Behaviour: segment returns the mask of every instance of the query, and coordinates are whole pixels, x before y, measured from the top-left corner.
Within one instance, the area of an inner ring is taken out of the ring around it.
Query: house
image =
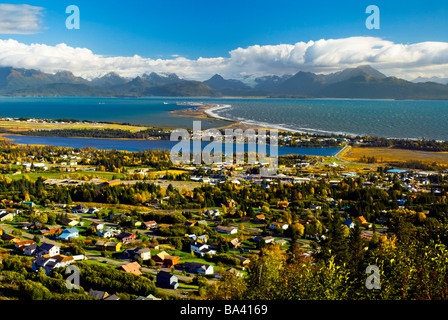
[[[215,254],[217,252],[214,250],[210,249],[208,244],[203,243],[199,242],[195,242],[191,244],[190,245],[190,250],[201,255],[202,256],[204,256],[205,253],[209,253],[211,255]]]
[[[83,210],[85,210],[85,204],[80,204],[76,206],[73,208],[73,211],[77,212]],[[81,213],[85,213],[87,212],[83,212]]]
[[[30,209],[34,207],[36,204],[34,202],[30,201],[23,201],[22,204],[29,207]]]
[[[343,223],[343,225],[345,225],[350,228],[351,228],[351,229],[355,227],[355,223],[351,220],[350,219],[346,219]]]
[[[122,244],[117,242],[110,242],[98,241],[95,243],[95,247],[99,250],[104,251],[111,251],[116,252],[120,251],[121,247]]]
[[[274,230],[278,227],[279,228],[284,230],[288,229],[289,225],[285,223],[276,222],[272,222],[269,227],[269,229]]]
[[[200,236],[196,236],[196,239],[198,242],[207,243],[208,241],[207,235],[202,235]]]
[[[148,246],[148,248],[156,250],[159,250],[159,244],[157,243],[150,243]]]
[[[176,256],[172,256],[170,255],[165,257],[164,264],[168,267],[170,267],[179,264],[180,257]]]
[[[6,199],[3,199],[1,202],[6,206],[10,206],[14,205],[14,201]]]
[[[58,254],[60,255],[49,257],[40,256],[33,260],[32,265],[32,270],[37,272],[40,268],[44,268],[46,274],[49,275],[51,271],[55,268],[64,267],[76,261],[72,257]]]
[[[52,244],[47,243],[43,243],[38,247],[34,253],[35,256],[42,256],[47,255],[50,257],[52,257],[60,254],[60,247]]]
[[[275,239],[275,238],[271,236],[268,236],[261,239],[267,244],[270,243],[273,243]]]
[[[229,199],[231,200],[227,200],[224,204],[221,204],[226,207],[233,208],[236,206],[236,202],[232,199]]]
[[[220,211],[217,209],[207,209],[203,214],[203,215],[208,216],[214,218],[218,217],[219,215],[220,217]]]
[[[109,296],[108,292],[95,290],[90,290],[88,293],[88,295],[96,299],[98,299],[102,300]]]
[[[68,241],[75,238],[79,237],[79,230],[76,228],[68,228],[62,231],[62,232],[57,238],[61,240]]]
[[[241,261],[240,262],[243,267],[249,264],[250,263],[250,259],[237,255],[233,255],[231,256],[237,259]]]
[[[240,239],[239,238],[236,238],[232,239],[229,243],[231,248],[235,248],[236,249],[241,247],[242,245],[242,243]]]
[[[188,220],[185,222],[185,226],[195,226],[197,222],[198,221],[193,220]]]
[[[119,296],[115,295],[117,294],[114,294],[110,295],[103,299],[104,300],[106,301],[111,300],[120,300]]]
[[[40,234],[44,236],[54,235],[62,233],[62,229],[58,227],[47,227],[40,230],[39,231]]]
[[[260,241],[264,241],[266,244],[271,243],[275,240],[275,238],[271,236],[261,237],[263,236],[254,236],[252,239],[256,242]]]
[[[105,229],[104,228],[104,224],[102,223],[94,222],[92,223],[91,223],[90,227],[96,230],[97,231]]]
[[[158,199],[156,198],[152,200],[151,203],[153,205],[159,205],[163,203],[163,200],[162,199]]]
[[[12,221],[14,216],[13,215],[13,214],[6,212],[2,212],[4,213],[0,213],[0,222],[7,221]]]
[[[151,250],[148,248],[141,248],[137,247],[137,248],[128,249],[125,251],[125,255],[132,259],[137,258],[139,258],[143,260],[147,260],[151,258]]]
[[[135,255],[143,260],[147,260],[151,259],[151,250],[148,248],[138,248],[140,249],[136,251]]]
[[[140,270],[141,266],[137,262],[134,262],[123,265],[120,268],[124,270],[125,272],[132,273],[136,275],[142,275],[141,271]]]
[[[355,222],[356,222],[364,226],[365,227],[370,228],[371,225],[369,224],[363,216],[360,216],[355,218]]]
[[[95,208],[91,207],[93,208],[89,208],[86,213],[90,214],[94,214],[100,211],[98,210],[100,209]]]
[[[27,256],[33,256],[35,252],[38,248],[38,246],[35,242],[34,244],[29,245],[23,248],[23,254]]]
[[[265,219],[266,219],[265,215],[261,214],[260,215],[256,215],[253,220],[254,223],[265,223]]]
[[[309,207],[310,210],[320,210],[321,208],[322,207],[317,205],[311,204]]]
[[[30,223],[23,223],[22,225],[22,229],[26,229],[24,230],[31,229],[40,229],[42,228],[42,224],[38,221]]]
[[[153,260],[159,263],[163,263],[166,257],[170,255],[167,252],[163,251],[159,253],[152,257]]]
[[[68,226],[73,227],[79,224],[79,222],[75,220],[73,220],[69,218],[64,218],[60,220],[61,224]]]
[[[237,277],[244,277],[244,275],[236,269],[234,268],[230,268],[225,271],[235,275]]]
[[[128,244],[135,240],[136,239],[136,235],[128,232],[123,232],[121,233],[115,237],[123,242],[121,243]]]
[[[120,251],[121,247],[121,243],[117,242],[107,242],[105,245],[105,250],[108,251],[116,251],[114,252]]]
[[[228,234],[234,234],[238,232],[238,229],[234,227],[220,226],[218,226],[214,229],[218,232]]]
[[[176,256],[172,256],[167,253],[168,252],[163,251],[151,258],[154,260],[154,261],[160,265],[160,264],[164,264],[167,266],[177,265],[179,263],[180,257]]]
[[[287,241],[283,239],[277,239],[279,240],[275,240],[274,243],[279,245],[282,246],[286,245],[287,243]]]
[[[144,228],[147,229],[153,229],[157,227],[157,225],[156,221],[152,220],[152,221],[143,222]]]
[[[143,297],[145,296],[140,296],[135,299],[136,300],[162,300],[161,298],[157,298],[151,294],[147,295],[149,296]]]
[[[32,240],[24,240],[22,241],[16,242],[15,244],[15,248],[21,251],[23,251],[24,248],[32,244],[34,244],[36,243]]]
[[[105,238],[110,238],[115,236],[115,235],[120,233],[120,231],[113,229],[109,227],[105,228],[104,230],[104,228],[97,231],[97,235],[100,237]]]
[[[0,238],[4,241],[10,241],[14,243],[20,242],[20,239],[10,234],[4,233],[3,233]]]
[[[156,283],[158,287],[170,289],[177,289],[179,285],[178,280],[178,278],[174,275],[168,272],[164,271],[159,271],[157,274],[156,279]]]
[[[278,201],[277,204],[277,208],[280,209],[284,209],[288,208],[289,204],[289,202],[287,201]]]
[[[214,268],[212,265],[204,264],[196,262],[184,262],[182,266],[185,271],[189,273],[209,275],[210,274],[214,274]]]

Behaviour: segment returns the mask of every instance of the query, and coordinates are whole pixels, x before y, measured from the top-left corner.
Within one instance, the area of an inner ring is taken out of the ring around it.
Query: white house
[[[276,222],[272,222],[270,225],[269,229],[274,230],[278,227],[284,230],[288,229],[289,225],[285,223]]]
[[[238,232],[238,229],[234,227],[218,226],[214,229],[217,231],[221,233],[230,234],[234,234]]]
[[[213,218],[215,218],[219,216],[220,216],[220,211],[217,209],[207,209],[204,213],[204,215],[209,216]]]
[[[214,274],[214,267],[211,265],[194,262],[185,262],[183,265],[184,270],[185,270],[190,273],[195,273],[207,275],[212,274]]]
[[[119,231],[111,228],[110,227],[106,227],[108,228],[102,229],[97,231],[97,235],[100,237],[105,238],[110,238],[115,236],[115,234],[119,233]]]
[[[66,266],[76,261],[73,257],[66,256],[64,255],[55,255],[57,256],[49,257],[39,257],[35,259],[32,263],[32,270],[37,272],[40,268],[44,269],[46,274],[49,275],[52,269]]]
[[[57,246],[52,244],[46,243],[44,243],[38,247],[34,253],[38,256],[48,255],[50,257],[55,256],[60,254],[60,247]]]
[[[210,253],[208,254],[212,255],[216,253],[216,251],[209,248],[209,245],[205,244],[206,243],[195,242],[190,245],[190,250],[191,250],[195,253],[197,253],[201,255],[202,256],[204,256],[205,253]]]

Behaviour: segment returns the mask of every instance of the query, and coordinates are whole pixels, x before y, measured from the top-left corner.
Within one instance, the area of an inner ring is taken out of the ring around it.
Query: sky
[[[410,80],[419,76],[448,77],[448,4],[446,0],[418,1],[346,0],[342,1],[260,0],[241,0],[237,1],[169,0],[160,1],[146,0],[110,1],[61,0],[33,1],[23,0],[0,3],[0,65],[38,69],[48,73],[67,69],[76,75],[92,78],[113,71],[123,76],[134,77],[148,72],[173,73],[188,79],[205,80],[217,72],[227,78],[240,78],[250,76],[293,74],[299,71],[329,73],[368,63],[387,75],[396,76]],[[79,29],[67,29],[66,22],[72,12],[66,13],[66,8],[72,4],[79,8]],[[366,21],[372,13],[365,10],[370,5],[376,5],[379,10],[379,29],[367,29]]]

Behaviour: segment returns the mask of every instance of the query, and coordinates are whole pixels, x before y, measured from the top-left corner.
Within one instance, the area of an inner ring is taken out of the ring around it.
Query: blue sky
[[[68,45],[86,47],[99,54],[128,56],[136,54],[153,57],[165,57],[176,54],[191,58],[221,56],[225,55],[232,49],[254,45],[274,45],[283,43],[355,36],[378,36],[395,42],[408,43],[427,41],[448,41],[448,5],[446,1],[322,1],[260,0],[256,1],[234,0],[223,1],[197,0],[187,1],[183,0],[153,1],[131,0],[125,1],[83,0],[57,1],[33,1],[28,4],[45,8],[43,16],[43,26],[47,28],[34,35],[17,36],[14,38],[25,43],[38,42],[51,45],[63,42]],[[66,14],[64,9],[71,4],[75,4],[80,8],[81,18],[81,30],[66,30],[65,25]],[[365,26],[366,15],[365,10],[369,4],[375,4],[380,8],[381,30],[368,30]],[[9,1],[20,5],[24,1]],[[1,35],[4,40],[9,35]]]
[[[43,8],[39,15],[41,25],[36,32],[29,34],[6,33],[0,34],[0,39],[4,40],[13,39],[24,45],[41,44],[52,46],[63,43],[72,48],[86,48],[96,55],[107,57],[131,57],[135,55],[153,60],[161,59],[166,60],[182,57],[195,62],[199,57],[208,58],[229,58],[233,50],[255,46],[276,46],[284,44],[293,45],[299,42],[317,41],[321,39],[346,39],[352,37],[378,38],[398,45],[402,44],[407,45],[431,41],[448,43],[448,5],[446,1],[381,1],[377,0],[311,1],[260,0],[256,1],[241,0],[237,1],[170,0],[164,1],[140,0],[114,1],[94,0],[58,1],[27,1],[28,5]],[[80,30],[67,30],[64,22],[68,16],[64,9],[71,4],[79,6],[81,26]],[[380,30],[368,30],[365,26],[366,6],[376,4],[380,9]],[[337,66],[325,69],[322,64],[315,70],[308,64],[304,67],[314,71],[331,71]],[[10,4],[24,4],[24,1],[9,1]],[[256,67],[247,72],[264,72]],[[287,72],[287,68],[280,68],[278,73]],[[265,72],[274,73],[270,66]],[[382,63],[378,66],[388,66],[380,59]],[[345,67],[348,63],[341,63],[340,67]],[[233,68],[229,76],[236,73]],[[412,76],[420,72],[416,69]],[[199,73],[191,75],[198,77]]]

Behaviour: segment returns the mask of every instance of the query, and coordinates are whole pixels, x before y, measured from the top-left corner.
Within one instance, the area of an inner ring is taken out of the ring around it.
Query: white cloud
[[[42,27],[42,21],[41,19],[43,8],[24,4],[17,5],[13,4],[0,4],[0,33],[5,34],[33,34],[39,32]]]
[[[118,56],[114,57],[99,55],[86,48],[71,47],[63,43],[53,46],[42,44],[24,44],[12,39],[0,41],[0,66],[7,66],[39,69],[45,72],[55,72],[59,70],[70,70],[76,75],[90,78],[113,71],[123,76],[133,77],[148,72],[164,72],[175,73],[184,78],[203,80],[218,72],[226,78],[240,78],[245,75],[294,74],[300,70],[318,73],[328,73],[364,64],[369,64],[387,75],[392,75],[408,79],[412,79],[418,76],[431,76],[448,77],[448,42],[424,42],[413,44],[400,44],[374,37],[351,37],[339,39],[322,39],[317,41],[301,42],[294,44],[267,45],[263,46],[256,45],[245,48],[238,48],[229,52],[229,57],[220,57],[189,59],[175,55],[168,59],[152,59],[136,55],[129,57]]]

